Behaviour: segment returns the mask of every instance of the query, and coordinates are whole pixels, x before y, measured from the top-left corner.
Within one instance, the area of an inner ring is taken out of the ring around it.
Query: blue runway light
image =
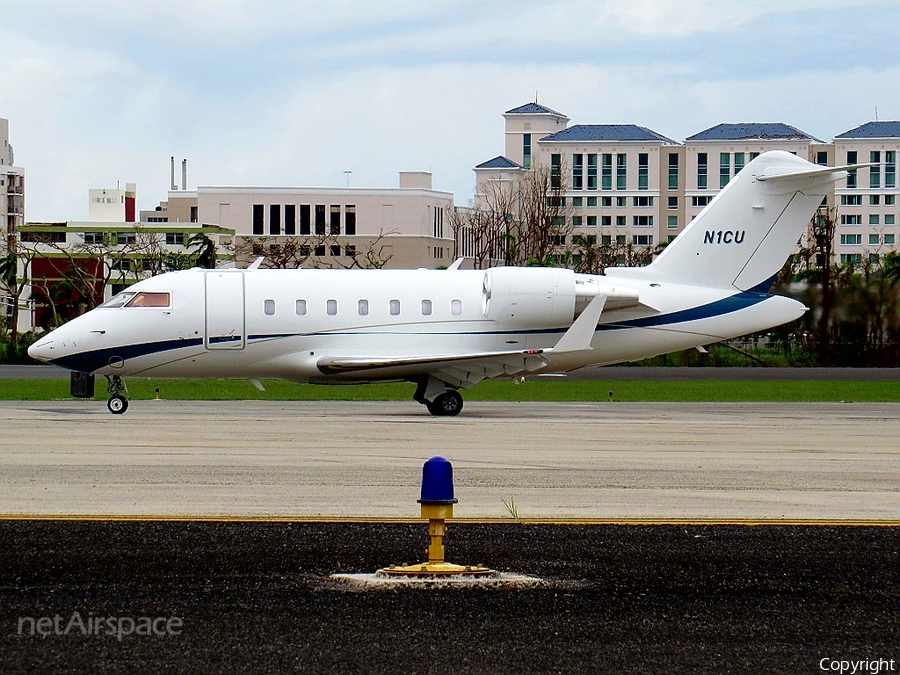
[[[418,501],[423,504],[450,504],[458,502],[454,497],[452,465],[445,457],[435,456],[427,460],[423,466],[423,476],[421,490],[421,497]]]

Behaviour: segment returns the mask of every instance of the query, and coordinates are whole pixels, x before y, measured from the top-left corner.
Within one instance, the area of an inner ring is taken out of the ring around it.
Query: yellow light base
[[[486,567],[476,566],[466,566],[449,563],[443,562],[424,562],[419,564],[403,566],[392,566],[380,569],[376,573],[376,577],[404,577],[437,578],[456,576],[469,577],[498,577],[499,573]]]

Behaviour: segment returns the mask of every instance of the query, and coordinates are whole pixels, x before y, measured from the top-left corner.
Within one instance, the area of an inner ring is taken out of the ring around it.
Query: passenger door
[[[244,275],[242,271],[210,271],[205,273],[205,347],[210,350],[242,350],[246,344],[244,308],[245,304]]]

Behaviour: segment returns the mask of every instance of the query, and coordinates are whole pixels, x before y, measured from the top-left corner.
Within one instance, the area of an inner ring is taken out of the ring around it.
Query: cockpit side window
[[[125,305],[126,308],[143,307],[164,308],[170,306],[170,293],[166,292],[145,292],[137,292]]]
[[[123,306],[136,294],[133,292],[129,292],[120,292],[99,306],[101,308],[118,308]]]

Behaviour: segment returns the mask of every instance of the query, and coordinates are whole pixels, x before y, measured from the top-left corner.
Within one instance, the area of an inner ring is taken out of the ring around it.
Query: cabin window
[[[392,299],[389,304],[390,310],[390,314],[395,316],[400,314],[400,301],[397,299]]]
[[[167,292],[138,292],[124,306],[130,308],[135,307],[168,307],[170,304],[170,294]]]
[[[326,303],[326,310],[328,315],[333,316],[337,314],[337,300],[333,299],[328,299]]]
[[[121,307],[136,293],[132,292],[122,292],[117,294],[99,306],[101,308],[116,308]]]
[[[266,299],[264,302],[264,313],[270,316],[275,314],[275,303],[274,299]]]
[[[454,316],[458,316],[462,314],[462,301],[458,299],[453,299],[451,302],[451,312]]]
[[[369,301],[361,298],[358,302],[358,312],[360,316],[364,316],[368,315],[369,311]]]
[[[421,304],[422,308],[422,315],[428,316],[432,314],[432,301],[428,299],[424,299]]]
[[[300,316],[306,315],[307,311],[307,301],[304,299],[297,299],[295,305],[295,310],[297,315]]]

